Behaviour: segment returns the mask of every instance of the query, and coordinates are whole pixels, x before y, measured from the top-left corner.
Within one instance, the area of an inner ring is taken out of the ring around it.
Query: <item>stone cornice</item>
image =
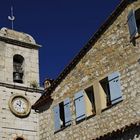
[[[10,38],[5,37],[1,36],[0,37],[0,41],[1,41],[11,44],[16,45],[27,48],[31,48],[38,49],[40,46],[41,48],[41,45],[28,43],[26,42],[21,41]]]
[[[43,93],[44,91],[44,90],[40,88],[36,88],[28,87],[20,85],[14,84],[4,83],[0,82],[0,86],[7,87],[8,88],[21,90],[30,92],[34,92]]]

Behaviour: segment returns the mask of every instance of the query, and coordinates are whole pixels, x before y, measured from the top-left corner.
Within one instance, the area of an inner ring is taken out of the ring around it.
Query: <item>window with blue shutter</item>
[[[59,109],[60,113],[60,122],[61,128],[65,127],[65,120],[64,107],[64,102],[62,102],[60,103],[59,104],[60,111]]]
[[[121,87],[119,76],[119,72],[115,72],[111,74],[108,76],[109,85],[110,93],[111,104],[114,104],[122,100],[122,96]]]
[[[120,79],[119,80],[120,75],[119,72],[115,72],[111,74],[104,78],[104,79],[100,81],[100,83],[103,89],[105,94],[106,94],[106,106],[109,106],[114,104],[122,100],[122,95],[121,88]]]
[[[61,130],[60,129],[65,127],[66,126],[70,125],[71,123],[71,119],[70,104],[70,100],[71,99],[67,98],[62,102],[58,104],[58,105],[53,108],[54,115],[54,119],[55,131]]]
[[[133,39],[135,36],[136,38],[139,33],[140,35],[140,8],[135,11],[133,10],[130,11],[127,18],[128,18],[128,25],[130,34],[130,38]]]
[[[86,114],[85,106],[84,95],[84,91],[79,91],[79,92],[75,94],[75,102],[76,116],[76,121],[79,121],[85,118]]]
[[[53,108],[54,116],[54,123],[55,131],[57,131],[61,128],[60,119],[60,110],[59,112],[60,108],[59,110],[59,105],[58,105]]]
[[[67,97],[64,101],[64,107],[65,121],[65,126],[67,126],[71,124],[71,118],[70,105],[70,99],[68,98]]]
[[[133,10],[131,10],[128,15],[128,24],[130,36],[131,40],[132,39],[135,37],[138,32],[136,21],[135,15],[135,11]]]

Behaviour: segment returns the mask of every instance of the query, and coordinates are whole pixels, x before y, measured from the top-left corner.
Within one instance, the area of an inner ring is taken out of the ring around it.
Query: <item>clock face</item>
[[[20,113],[22,113],[26,112],[26,111],[28,107],[28,103],[25,99],[19,98],[15,98],[17,99],[14,99],[12,103],[13,105],[14,110]]]
[[[30,112],[31,107],[30,103],[27,99],[27,98],[21,95],[15,95],[11,97],[9,103],[10,110],[11,110],[13,114],[19,117],[26,117]]]

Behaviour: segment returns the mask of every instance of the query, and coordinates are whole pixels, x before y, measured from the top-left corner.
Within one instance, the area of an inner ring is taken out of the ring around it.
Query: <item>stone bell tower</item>
[[[1,59],[0,68],[0,81],[5,83],[5,82],[10,84],[11,83],[19,83],[28,86],[34,81],[35,81],[38,83],[39,83],[39,79],[38,56],[38,49],[40,46],[35,43],[35,41],[30,35],[23,33],[18,32],[4,28],[2,28],[0,32],[0,55]]]
[[[39,67],[38,50],[40,46],[35,41],[30,35],[12,30],[3,27],[0,31],[0,105],[1,103],[0,112],[0,140],[34,140],[38,140],[38,114],[31,109],[31,105],[38,99],[43,91],[39,86]]]

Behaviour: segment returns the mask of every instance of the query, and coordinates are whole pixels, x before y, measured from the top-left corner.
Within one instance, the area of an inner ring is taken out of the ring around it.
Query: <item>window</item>
[[[130,34],[130,38],[132,39],[136,37],[137,34],[140,34],[140,9],[139,9],[135,11],[133,10],[131,10],[128,15],[128,25]]]
[[[140,33],[140,9],[139,9],[135,11],[136,23],[138,30],[139,35]]]
[[[89,115],[94,115],[95,113],[95,108],[94,95],[93,86],[92,86],[84,90],[82,90],[80,91],[75,94],[75,101],[74,99],[75,103],[76,117],[76,121],[79,121],[85,118],[86,117],[91,116]]]
[[[109,86],[108,77],[105,78],[100,81],[101,88],[100,86],[102,92],[100,93],[102,94],[101,97],[101,103],[104,101],[105,105],[105,107],[111,105],[110,98],[110,93]],[[104,93],[104,97],[103,95]],[[104,100],[104,99],[105,99],[106,100]]]
[[[101,109],[103,109],[107,108],[107,107],[112,105],[122,100],[122,99],[121,87],[119,77],[119,72],[115,72],[111,74],[107,77],[100,81],[100,93],[99,93],[101,97]]]
[[[60,129],[65,127],[71,124],[71,119],[70,104],[70,100],[71,99],[67,98],[62,102],[58,104],[58,105],[53,108],[54,115],[54,119],[55,131],[61,130]]]
[[[94,115],[96,113],[95,108],[95,104],[94,95],[93,86],[90,87],[86,89],[85,90],[85,96],[86,110],[86,116],[89,117],[87,116]]]
[[[13,61],[13,81],[17,83],[23,83],[23,73],[24,75],[23,70],[24,58],[20,55],[16,54],[15,56],[14,54]]]

